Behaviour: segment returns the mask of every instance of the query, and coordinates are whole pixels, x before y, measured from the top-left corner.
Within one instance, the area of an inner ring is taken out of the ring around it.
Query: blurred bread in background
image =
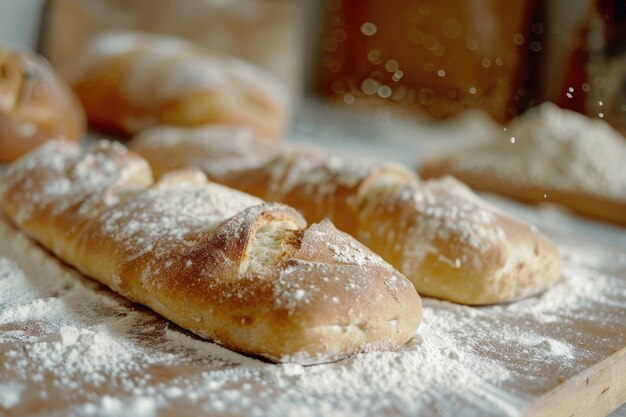
[[[260,68],[235,58],[205,51],[196,44],[177,37],[122,31],[103,32],[94,37],[67,62],[60,64],[61,71],[74,89],[86,110],[90,126],[123,135],[136,133],[142,129],[160,124],[187,126],[219,124],[251,127],[263,138],[280,139],[285,133],[289,119],[288,93],[280,82]]]
[[[85,122],[83,110],[73,94],[65,83],[56,72],[44,59],[31,53],[0,44],[0,162],[8,162],[18,158],[43,142],[52,138],[64,138],[72,140],[80,140],[85,132]]]
[[[460,0],[442,2],[433,0],[394,1],[380,0],[187,0],[183,2],[168,0],[48,0],[44,15],[40,49],[55,65],[64,66],[95,36],[104,31],[120,29],[179,36],[207,48],[252,62],[267,70],[287,85],[292,95],[300,99],[301,93],[368,112],[398,110],[402,113],[438,119],[455,116],[468,109],[481,110],[502,124],[544,100],[582,113],[605,118],[616,127],[626,130],[624,35],[626,29],[625,6],[612,0],[521,0],[512,2]]]

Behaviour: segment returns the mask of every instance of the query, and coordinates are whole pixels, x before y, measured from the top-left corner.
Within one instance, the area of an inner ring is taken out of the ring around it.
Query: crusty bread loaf
[[[581,214],[599,219],[626,225],[626,167],[626,139],[607,123],[600,119],[595,119],[567,110],[561,109],[550,103],[545,103],[512,121],[503,132],[488,143],[425,162],[421,170],[423,176],[429,178],[452,174],[475,189],[495,192],[525,201],[560,203]]]
[[[556,281],[560,274],[560,259],[556,249],[537,229],[511,217],[483,201],[464,185],[451,177],[441,179],[407,184],[396,192],[380,194],[379,198],[371,199],[361,210],[358,239],[408,276],[421,294],[434,296],[465,304],[488,304],[514,300],[540,292]]]
[[[64,137],[74,140],[81,139],[85,131],[84,113],[77,100],[64,82],[43,59],[28,52],[17,50],[5,45],[0,45],[0,162],[12,161],[31,150],[43,142],[54,137]]]
[[[453,180],[420,182],[413,172],[396,164],[347,161],[316,148],[299,144],[285,144],[271,148],[263,146],[261,141],[252,134],[239,129],[218,127],[180,128],[162,126],[143,131],[134,139],[132,147],[146,159],[159,176],[173,167],[199,167],[214,181],[239,189],[267,200],[286,203],[302,212],[307,220],[315,222],[328,217],[341,229],[356,237],[405,274],[422,295],[429,295],[467,304],[485,304],[508,301],[542,291],[559,277],[560,261],[556,248],[532,227],[510,217],[482,201],[464,186]]]
[[[205,175],[196,170],[178,171],[165,175],[154,185],[148,163],[120,145],[102,141],[86,152],[68,141],[51,141],[10,166],[0,182],[0,198],[5,212],[17,225],[66,262],[132,300],[144,304],[181,326],[227,347],[278,361],[292,361],[306,364],[336,360],[357,352],[397,348],[412,337],[421,317],[421,301],[412,285],[388,264],[352,238],[324,222],[307,227],[299,214],[287,206],[263,202],[256,198],[207,181]]]
[[[81,52],[62,71],[78,95],[86,110],[90,123],[94,126],[123,134],[134,133],[143,128],[158,124],[183,125],[198,125],[215,123],[248,126],[265,138],[274,139],[282,137],[288,121],[288,98],[285,88],[275,79],[252,65],[236,59],[209,53],[189,42],[178,38],[129,32],[106,32],[90,40]]]

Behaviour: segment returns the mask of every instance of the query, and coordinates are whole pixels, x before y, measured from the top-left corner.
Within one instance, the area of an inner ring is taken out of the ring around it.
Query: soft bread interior
[[[280,221],[269,221],[258,228],[249,243],[240,268],[240,275],[258,272],[266,268],[271,267],[279,263],[283,256],[287,251],[295,231],[298,230],[298,225],[291,221],[284,220]]]

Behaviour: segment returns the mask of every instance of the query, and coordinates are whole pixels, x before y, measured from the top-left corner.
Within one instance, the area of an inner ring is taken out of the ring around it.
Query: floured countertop
[[[616,374],[626,372],[626,238],[623,229],[489,197],[494,203],[534,224],[556,242],[564,261],[563,278],[553,288],[538,296],[505,305],[486,307],[465,307],[424,297],[424,319],[414,339],[398,352],[362,354],[336,363],[306,367],[293,364],[275,365],[230,351],[192,335],[141,306],[129,302],[63,264],[22,235],[4,219],[0,217],[0,416],[195,416],[199,415],[260,416],[450,416],[465,417],[545,415],[547,402],[572,404],[584,411],[590,400],[582,396],[571,396],[570,382],[583,372],[582,383],[595,388],[593,400],[600,405],[616,402],[624,393],[594,385],[594,375],[600,375],[597,362],[610,363]],[[335,146],[350,150],[350,139],[342,138]],[[570,393],[570,397],[551,399],[560,390]],[[390,145],[403,158],[414,157]]]
[[[336,363],[307,367],[291,364],[276,365],[243,356],[197,338],[146,309],[129,302],[64,265],[23,236],[3,219],[0,227],[0,408],[15,416],[54,415],[161,415],[184,416],[204,412],[211,415],[350,415],[354,416],[401,415],[509,416],[522,415],[539,397],[573,376],[626,346],[626,251],[599,244],[587,243],[546,230],[556,242],[564,258],[563,278],[556,286],[539,296],[506,305],[480,308],[461,306],[426,298],[423,322],[414,340],[396,353],[367,353]]]

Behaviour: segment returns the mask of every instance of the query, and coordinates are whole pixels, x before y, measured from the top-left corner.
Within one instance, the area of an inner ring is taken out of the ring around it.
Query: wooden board
[[[626,347],[564,382],[540,398],[529,410],[526,415],[536,417],[565,416],[571,417],[578,416],[605,416],[618,407],[626,401],[626,378],[623,377],[624,367],[626,363]]]
[[[533,405],[524,413],[530,417],[573,416],[605,416],[626,403],[626,378],[623,373],[626,369],[626,332],[621,325],[614,333],[617,350],[613,353],[609,350],[604,358],[561,383],[535,400]],[[506,199],[485,193],[483,197],[521,218],[540,227],[551,235],[558,242],[567,242],[589,254],[590,259],[602,258],[615,260],[604,263],[604,268],[617,279],[626,280],[626,229],[572,215],[567,211],[555,206],[538,207],[514,203]],[[604,323],[600,327],[604,329],[611,328]],[[590,324],[593,328],[599,329],[594,322]],[[598,239],[612,243],[599,243]],[[623,314],[626,306],[622,305],[621,309]],[[620,298],[626,294],[622,293]]]

